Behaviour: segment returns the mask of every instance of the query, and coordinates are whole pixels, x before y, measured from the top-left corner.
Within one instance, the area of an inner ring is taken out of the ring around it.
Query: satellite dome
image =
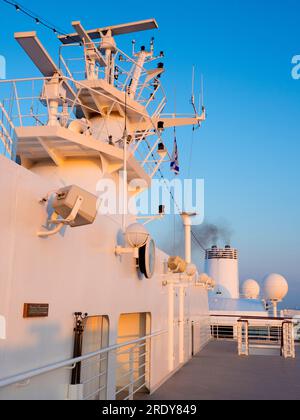
[[[260,287],[256,280],[251,279],[247,279],[243,284],[242,289],[242,293],[246,299],[256,299],[259,297],[260,291]]]
[[[288,292],[288,284],[285,278],[282,276],[278,274],[273,273],[265,277],[264,282],[264,294],[266,299],[269,300],[278,301],[282,301],[287,294]]]

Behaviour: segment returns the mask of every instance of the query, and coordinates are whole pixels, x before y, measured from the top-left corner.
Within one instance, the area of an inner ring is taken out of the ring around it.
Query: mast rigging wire
[[[18,2],[16,2],[8,0],[1,0],[5,3],[9,5],[13,6],[18,13],[22,13],[33,20],[37,24],[39,24],[50,30],[55,34],[59,35],[63,35],[67,37],[71,37],[67,34],[67,32],[58,27],[29,9],[22,5]],[[78,43],[78,41],[75,42]]]

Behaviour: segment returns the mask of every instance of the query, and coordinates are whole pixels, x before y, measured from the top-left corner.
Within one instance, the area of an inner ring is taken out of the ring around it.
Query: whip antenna
[[[196,116],[198,115],[195,103],[195,96],[194,92],[195,80],[195,66],[193,66],[192,69],[192,87],[191,102],[192,106]]]
[[[202,73],[201,75],[201,84],[200,99],[199,97],[200,101],[200,105],[201,104],[199,109],[199,113],[204,110],[204,78]]]

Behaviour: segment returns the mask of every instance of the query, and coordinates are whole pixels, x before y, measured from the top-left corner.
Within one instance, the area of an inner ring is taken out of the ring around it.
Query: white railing
[[[256,327],[250,327],[248,331],[248,337],[249,343],[254,344],[266,344],[280,345],[281,342],[282,332],[281,328],[277,326],[267,326],[265,327],[260,326]],[[237,340],[237,325],[224,325],[216,323],[212,323],[211,326],[211,336],[213,340]]]
[[[290,319],[254,316],[244,317],[220,315],[212,315],[210,327],[211,329],[211,339],[224,341],[228,340],[237,342],[238,354],[247,356],[252,353],[254,354],[260,351],[266,354],[273,354],[276,350],[276,354],[280,354],[286,357],[295,357],[295,341],[293,321]]]
[[[283,318],[243,317],[238,320],[237,327],[238,349],[239,355],[243,355],[247,356],[258,349],[263,350],[267,355],[269,350],[277,350],[277,354],[281,355],[286,358],[295,358],[295,344],[294,329],[292,320]]]
[[[14,129],[14,125],[9,116],[5,108],[0,101],[0,154],[6,156],[10,158],[14,158],[15,152]]]
[[[136,101],[145,106],[149,113],[153,114],[158,107],[153,104],[158,103],[163,99],[166,103],[166,96],[160,78],[151,79],[145,66],[139,66],[138,61],[131,57],[123,51],[114,45],[115,53],[114,68],[114,86],[120,90],[123,91],[130,86],[130,81],[134,79],[134,72],[137,66],[141,71],[141,75],[135,95]],[[86,79],[87,74],[86,59],[83,53],[83,47],[76,44],[65,44],[60,47],[59,62],[59,66],[61,71],[65,77],[69,77],[75,81],[81,81]],[[105,77],[105,69],[96,65],[96,76],[100,79]],[[93,42],[93,47],[98,48],[101,44],[98,42]],[[146,62],[145,65],[157,60],[156,58]]]
[[[234,326],[230,326],[222,325],[215,323],[214,323],[210,325],[211,331],[211,338],[214,340],[232,340],[236,339],[236,337],[234,333]]]
[[[118,385],[117,383],[116,399],[131,400],[137,392],[144,390],[149,389],[149,344],[146,339],[124,350],[120,349],[117,353],[118,364],[117,377]]]
[[[161,331],[133,340],[113,345],[79,357],[64,360],[45,366],[5,378],[0,379],[0,398],[2,390],[7,390],[9,387],[17,385],[24,387],[30,387],[31,380],[64,369],[69,369],[71,372],[79,363],[81,370],[81,379],[79,384],[69,385],[66,382],[65,386],[69,388],[68,399],[97,400],[104,400],[108,398],[108,378],[115,377],[115,387],[114,396],[110,395],[110,398],[129,400],[133,399],[136,393],[149,390],[150,350],[156,344],[152,341],[166,335],[167,331]]]
[[[49,124],[49,119],[52,112],[50,100],[47,96],[46,84],[50,81],[50,78],[28,78],[30,79],[8,80],[0,81],[0,133],[1,145],[0,154],[4,154],[13,158],[16,148],[15,127],[26,127],[45,126]],[[128,153],[133,155],[141,165],[149,176],[153,177],[162,163],[169,162],[171,157],[169,153],[162,157],[158,152],[158,143],[163,142],[153,119],[158,117],[164,107],[166,100],[164,95],[152,114],[152,118],[145,110],[138,111],[127,104],[128,111],[134,110],[142,122],[145,118],[150,122],[149,129],[140,132],[136,132],[128,146]],[[81,93],[88,90],[93,97],[100,97],[104,99],[113,99],[104,93],[89,87],[77,80],[75,88],[73,78],[64,76],[60,78],[60,83],[63,87],[67,85],[74,90],[74,96],[70,95],[59,101],[56,115],[57,125],[68,128],[76,118],[76,110],[81,109],[86,112],[101,116],[100,111],[85,104],[80,100]],[[85,135],[92,135],[94,139],[109,142],[106,124],[98,125],[96,129],[92,130],[88,121],[83,118],[79,120]],[[109,113],[116,105],[125,106],[122,102],[115,98],[112,102]],[[123,142],[120,138],[120,142],[115,142],[116,147],[123,148]]]

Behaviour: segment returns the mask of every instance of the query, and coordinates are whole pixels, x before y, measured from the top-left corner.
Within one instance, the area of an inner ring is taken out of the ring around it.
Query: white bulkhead
[[[67,228],[58,235],[48,238],[38,238],[36,232],[46,222],[47,214],[44,206],[38,202],[49,191],[54,190],[64,184],[65,178],[48,180],[0,156],[0,168],[5,177],[0,177],[0,193],[3,198],[0,208],[1,252],[0,313],[6,320],[6,340],[0,340],[1,369],[0,374],[2,378],[72,357],[73,346],[74,312],[79,311],[86,312],[91,316],[107,316],[109,323],[109,345],[118,342],[118,325],[121,314],[148,313],[150,317],[150,331],[154,332],[169,329],[170,293],[172,302],[171,315],[174,326],[172,352],[174,359],[170,365],[168,333],[161,339],[160,345],[153,348],[151,368],[151,386],[155,387],[170,375],[170,366],[173,370],[180,365],[178,342],[179,291],[181,287],[165,285],[164,262],[168,257],[157,249],[155,276],[150,280],[138,273],[131,255],[116,257],[114,251],[121,228],[121,217],[98,216],[94,224],[77,228]],[[71,372],[65,369],[33,379],[28,386],[13,386],[0,390],[0,398],[67,398]],[[207,291],[201,287],[195,287],[191,284],[184,292],[185,320],[198,321],[196,349],[200,350],[209,338]],[[49,314],[47,318],[23,318],[23,305],[30,302],[49,303]],[[185,347],[185,357],[189,358],[190,348]],[[80,173],[85,167],[80,166]]]

